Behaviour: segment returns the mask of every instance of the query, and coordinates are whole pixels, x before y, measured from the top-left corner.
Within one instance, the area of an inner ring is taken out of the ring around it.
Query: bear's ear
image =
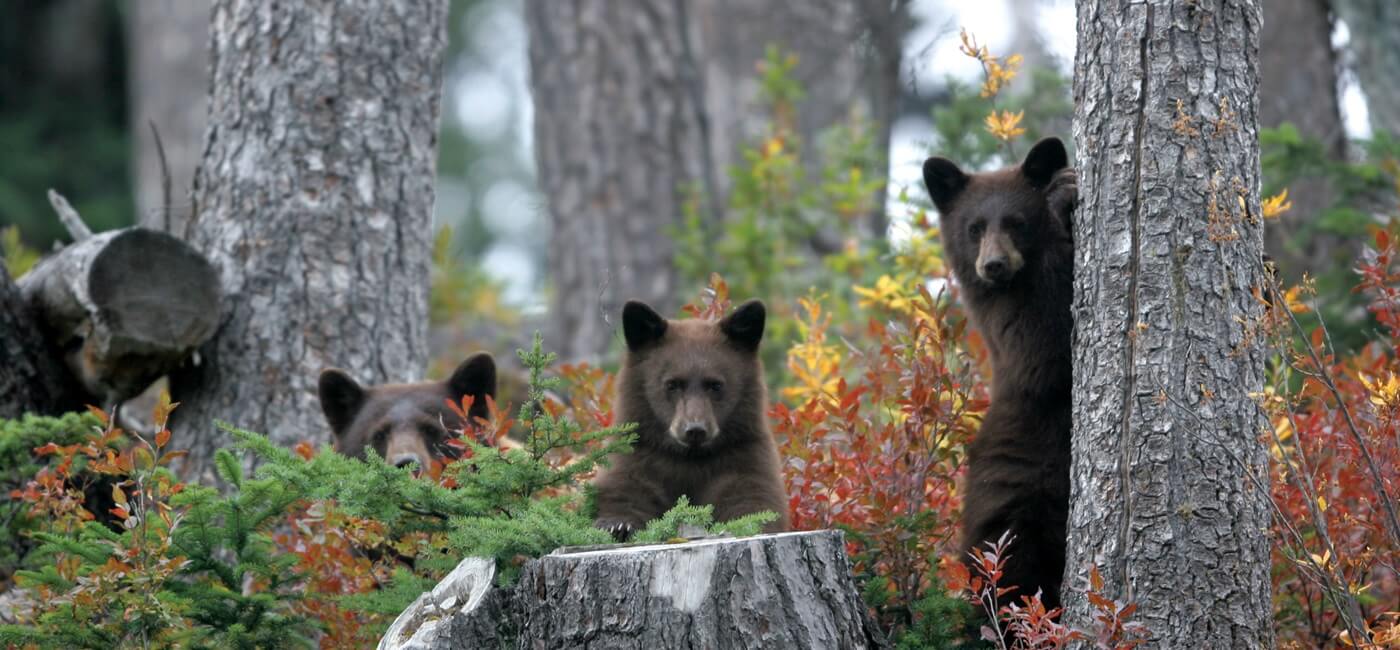
[[[630,350],[638,350],[661,339],[667,331],[667,321],[650,307],[640,301],[628,301],[624,307],[622,317],[624,334],[627,345]]]
[[[1068,156],[1063,142],[1058,137],[1047,137],[1038,141],[1030,150],[1021,166],[1022,174],[1035,185],[1042,186],[1048,184],[1055,173],[1068,166]]]
[[[496,368],[493,357],[489,353],[478,352],[465,360],[456,368],[448,381],[449,397],[455,401],[459,401],[465,396],[469,395],[475,397],[469,414],[474,417],[489,418],[490,412],[486,397],[495,397],[497,386]]]
[[[765,326],[766,312],[764,304],[758,300],[751,300],[742,304],[732,313],[720,321],[719,326],[721,330],[732,343],[747,351],[756,351],[761,340]]]
[[[323,371],[319,377],[318,388],[319,398],[324,413],[336,437],[342,436],[362,407],[366,398],[366,392],[350,375],[339,369],[331,368]]]
[[[923,166],[923,176],[926,187],[931,198],[941,213],[947,213],[952,202],[965,187],[969,177],[954,163],[946,158],[938,157],[933,157],[926,160]]]

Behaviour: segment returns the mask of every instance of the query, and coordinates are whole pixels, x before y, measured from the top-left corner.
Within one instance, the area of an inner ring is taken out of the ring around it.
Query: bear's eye
[[[390,431],[390,427],[387,425],[382,426],[373,433],[373,443],[378,444],[384,442],[388,438]]]
[[[445,432],[438,427],[428,424],[422,424],[418,426],[419,433],[423,436],[425,440],[430,441],[436,440],[443,437]]]
[[[977,220],[968,225],[968,231],[971,237],[976,238],[981,236],[985,229],[985,222],[981,220]]]
[[[665,389],[668,393],[674,393],[678,392],[684,388],[684,381],[679,379],[670,379],[665,381],[664,385]]]
[[[1009,230],[1019,231],[1024,229],[1026,225],[1025,219],[1018,215],[1010,215],[1003,218],[1003,226]]]
[[[722,393],[724,385],[722,381],[716,380],[704,380],[703,385],[705,391],[713,395],[717,396]]]

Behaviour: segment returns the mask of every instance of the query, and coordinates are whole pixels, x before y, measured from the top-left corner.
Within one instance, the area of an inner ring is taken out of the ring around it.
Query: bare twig
[[[170,232],[170,225],[172,202],[171,198],[172,192],[172,181],[165,151],[157,128],[153,121],[148,121],[155,145],[161,172],[162,200],[161,208],[163,217],[162,228],[165,232]]]
[[[92,232],[82,220],[79,214],[64,197],[53,189],[49,189],[47,194],[50,202],[57,214],[60,221],[73,239],[75,243],[88,239],[92,236]]]

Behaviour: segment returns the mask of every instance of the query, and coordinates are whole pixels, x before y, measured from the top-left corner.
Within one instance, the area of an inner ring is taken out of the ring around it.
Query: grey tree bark
[[[853,650],[884,647],[886,641],[858,595],[839,531],[812,531],[737,539],[727,538],[647,546],[612,545],[595,549],[562,549],[526,565],[517,585],[508,589],[493,589],[494,562],[468,557],[435,590],[424,594],[395,621],[379,644],[380,650],[484,647],[625,649],[640,648],[794,648]]]
[[[127,29],[131,71],[128,85],[133,143],[134,191],[139,225],[184,236],[190,213],[189,192],[194,171],[199,162],[208,103],[209,27],[212,0],[134,0],[128,3]],[[149,126],[153,124],[158,129],[170,178],[170,205],[166,206],[161,160]]]
[[[1327,0],[1273,0],[1265,6],[1264,20],[1260,33],[1260,127],[1276,127],[1286,122],[1293,124],[1303,136],[1317,140],[1323,146],[1323,155],[1335,161],[1346,160],[1347,140],[1340,109],[1337,56],[1331,42],[1333,25]],[[1289,195],[1293,208],[1265,230],[1265,247],[1289,282],[1296,281],[1305,270],[1316,275],[1354,258],[1354,243],[1349,244],[1340,236],[1323,232],[1297,237],[1299,229],[1319,218],[1322,211],[1331,206],[1335,197],[1326,178],[1305,176],[1290,184]]]
[[[346,0],[330,3],[282,3],[271,0],[217,0],[213,9],[210,113],[201,165],[195,176],[190,240],[219,268],[225,293],[220,331],[201,351],[201,364],[171,379],[177,402],[175,427],[191,450],[185,472],[207,479],[213,452],[227,443],[212,425],[215,419],[267,434],[277,443],[329,440],[316,399],[316,376],[324,366],[337,366],[370,383],[419,379],[425,368],[432,204],[448,0]]]
[[[1352,61],[1367,101],[1370,122],[1373,130],[1387,132],[1393,135],[1400,135],[1400,60],[1400,4],[1390,0],[1333,0],[1334,9],[1350,30]]]
[[[526,6],[535,124],[535,147],[541,188],[547,199],[550,240],[552,346],[566,359],[592,358],[607,350],[621,304],[630,299],[643,300],[667,313],[678,307],[669,230],[681,221],[685,186],[696,187],[706,196],[714,186],[709,169],[708,130],[689,4],[672,0],[640,0],[636,2],[527,0]]]
[[[1153,647],[1272,648],[1266,457],[1257,437],[1265,423],[1249,394],[1261,390],[1265,355],[1258,338],[1245,332],[1263,316],[1250,290],[1264,283],[1259,195],[1258,105],[1260,4],[1255,0],[1144,1],[1079,0],[1074,92],[1080,199],[1074,231],[1076,239],[1073,462],[1065,616],[1070,624],[1093,628],[1093,614],[1083,595],[1091,566],[1100,568],[1107,596],[1139,605],[1135,618],[1149,626]]]
[[[552,344],[566,359],[593,358],[607,351],[614,328],[613,319],[624,300],[639,299],[671,312],[690,288],[675,287],[670,229],[680,223],[688,187],[697,192],[704,215],[722,221],[729,166],[741,159],[741,145],[762,132],[755,67],[770,42],[800,56],[796,76],[808,89],[799,115],[798,134],[810,147],[804,161],[815,174],[816,134],[859,110],[878,124],[877,149],[885,151],[898,97],[899,58],[907,1],[799,2],[641,0],[634,2],[529,0],[526,4],[535,122],[536,159],[549,214]],[[868,222],[872,231],[883,232],[883,200]]]

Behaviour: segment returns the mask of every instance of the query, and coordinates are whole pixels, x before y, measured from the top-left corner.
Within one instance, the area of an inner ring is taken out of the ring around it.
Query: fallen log
[[[858,594],[844,548],[844,537],[839,531],[816,531],[641,546],[624,545],[585,550],[564,549],[526,564],[518,583],[509,589],[493,588],[494,564],[479,558],[467,558],[432,592],[424,594],[396,620],[379,644],[380,650],[479,647],[551,648],[586,647],[595,650],[638,648],[661,650],[668,648],[831,648],[852,649],[885,647],[885,639]]]
[[[211,336],[217,327],[222,293],[217,272],[201,253],[173,235],[137,227],[91,235],[62,197],[51,191],[50,198],[74,238],[74,243],[43,259],[16,282],[51,344],[60,351],[66,364],[83,388],[106,407],[138,394],[160,376],[167,374]]]

